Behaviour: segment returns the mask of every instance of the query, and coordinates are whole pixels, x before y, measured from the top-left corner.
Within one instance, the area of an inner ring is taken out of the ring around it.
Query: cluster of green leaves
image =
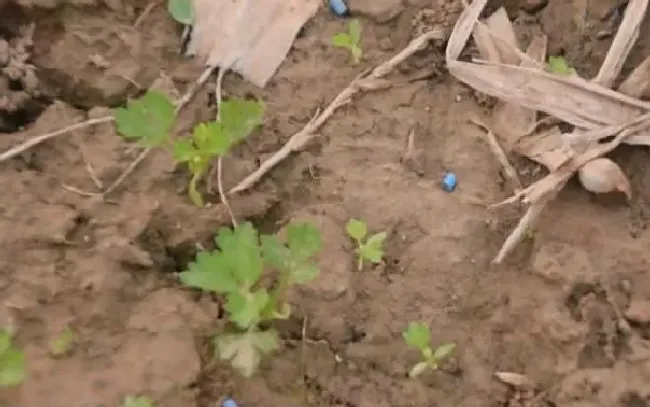
[[[167,9],[171,16],[178,22],[184,25],[191,25],[194,20],[194,11],[193,7],[192,0],[168,0]]]
[[[352,63],[357,65],[360,61],[363,53],[360,42],[361,40],[361,25],[359,21],[353,18],[349,23],[347,32],[335,34],[332,38],[332,45],[336,47],[347,49],[350,52]]]
[[[309,223],[290,223],[286,228],[286,239],[282,240],[276,235],[260,235],[249,221],[232,229],[222,228],[218,231],[215,241],[217,249],[198,253],[194,262],[189,265],[188,270],[180,274],[180,281],[187,286],[224,295],[229,319],[236,327],[236,331],[217,335],[214,341],[216,358],[227,361],[244,376],[249,377],[256,371],[263,356],[279,348],[278,333],[272,329],[263,329],[261,324],[278,319],[287,319],[292,311],[286,301],[287,290],[291,285],[308,283],[318,275],[319,269],[313,259],[323,246],[318,228]],[[273,289],[268,289],[260,283],[264,271],[271,269],[278,271],[278,279]]]
[[[564,57],[560,56],[549,56],[547,64],[548,69],[553,73],[564,76],[570,76],[576,73],[574,68],[570,66]]]
[[[25,357],[23,351],[13,344],[13,332],[9,329],[4,328],[0,330],[0,387],[14,387],[19,385],[26,379],[26,370]]]
[[[168,97],[159,91],[149,90],[141,98],[128,101],[126,107],[114,108],[113,113],[118,131],[125,139],[136,141],[141,146],[150,148],[167,147],[173,152],[174,159],[179,163],[185,163],[192,174],[188,189],[189,196],[193,203],[202,208],[203,200],[197,189],[197,184],[208,171],[212,160],[226,155],[233,145],[245,139],[262,121],[264,113],[264,106],[261,102],[236,99],[225,101],[220,105],[220,119],[200,124],[195,127],[190,138],[171,139],[170,133],[175,120],[175,107]]]
[[[126,396],[123,402],[123,407],[153,407],[154,405],[153,401],[149,397],[145,396]]]
[[[402,334],[405,341],[408,345],[419,350],[421,354],[422,360],[415,365],[410,371],[409,376],[413,378],[418,376],[428,369],[437,370],[441,362],[449,356],[457,346],[453,343],[448,343],[441,345],[434,350],[430,347],[431,335],[430,330],[428,325],[422,322],[410,322],[406,331]]]
[[[383,244],[387,236],[385,232],[380,232],[368,237],[368,228],[366,223],[360,220],[354,219],[350,219],[347,224],[346,227],[347,234],[355,241],[356,245],[355,251],[358,257],[358,269],[360,272],[363,268],[364,261],[368,261],[372,263],[381,263],[383,256]]]

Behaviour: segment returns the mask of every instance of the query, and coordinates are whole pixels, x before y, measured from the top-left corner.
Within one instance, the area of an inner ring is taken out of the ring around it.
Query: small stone
[[[650,323],[650,300],[633,300],[625,313],[625,317],[629,320],[633,322],[643,324]]]
[[[404,10],[404,6],[401,0],[355,0],[350,2],[349,6],[351,14],[359,14],[369,18],[375,22],[380,24],[388,22],[395,18]]]

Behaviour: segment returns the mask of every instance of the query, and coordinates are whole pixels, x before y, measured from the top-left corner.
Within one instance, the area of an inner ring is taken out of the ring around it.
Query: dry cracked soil
[[[197,210],[182,191],[188,176],[165,152],[153,152],[106,202],[79,194],[110,184],[131,161],[134,153],[108,122],[59,136],[0,165],[0,319],[16,328],[16,343],[25,351],[29,378],[18,388],[0,390],[0,405],[11,407],[65,407],[118,406],[125,395],[146,394],[163,407],[208,407],[229,396],[245,407],[310,406],[363,407],[650,407],[650,235],[646,229],[650,202],[649,152],[643,148],[620,148],[613,156],[632,181],[635,197],[630,204],[617,199],[594,199],[573,179],[543,216],[537,231],[499,268],[489,263],[520,215],[518,210],[490,212],[478,202],[498,202],[510,194],[495,158],[467,116],[490,114],[489,103],[444,72],[442,43],[434,45],[403,62],[393,77],[400,86],[359,97],[334,115],[314,143],[279,166],[249,192],[231,199],[237,218],[250,220],[264,232],[276,232],[290,219],[307,219],[319,225],[324,241],[319,279],[290,293],[295,315],[280,328],[283,348],[251,379],[244,379],[211,357],[210,335],[225,324],[219,299],[180,287],[174,276],[194,257],[196,244],[208,242],[219,227],[229,225],[228,213],[215,195],[211,207]],[[141,23],[134,22],[148,5],[146,0],[0,0],[0,147],[4,150],[32,137],[65,127],[76,120],[107,115],[107,109],[143,92],[163,73],[183,92],[202,70],[181,54],[181,29],[158,3]],[[347,52],[329,46],[331,35],[344,30],[346,22],[323,7],[300,33],[281,68],[263,91],[232,74],[225,76],[225,97],[260,97],[268,107],[263,125],[224,162],[224,184],[231,187],[273,153],[360,72],[392,56],[429,24],[453,24],[462,6],[457,0],[349,0],[351,11],[362,22],[364,58],[360,66],[349,65]],[[549,35],[549,54],[562,54],[585,77],[596,74],[620,18],[609,0],[590,0],[586,32],[576,29],[573,1],[508,0],[489,4],[492,10],[504,4],[524,45],[539,30]],[[400,333],[415,319],[431,324],[434,343],[456,342],[456,352],[440,369],[414,381],[406,374],[419,355],[404,344]],[[343,228],[350,217],[364,219],[373,231],[387,231],[384,263],[356,272],[353,247]],[[210,85],[201,91],[179,117],[178,134],[215,115]],[[497,371],[524,373],[536,386],[527,392],[515,391],[494,378]],[[67,325],[76,333],[69,354],[54,358],[47,346]],[[625,73],[650,53],[647,21]],[[460,184],[452,194],[441,190],[439,180],[447,169],[456,173]],[[535,178],[541,171],[530,162],[512,157],[523,177]],[[415,151],[404,159],[408,133],[415,134]]]

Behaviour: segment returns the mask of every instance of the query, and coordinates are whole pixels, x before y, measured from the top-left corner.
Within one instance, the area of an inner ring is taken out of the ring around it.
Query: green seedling
[[[74,341],[74,334],[70,327],[66,326],[63,330],[58,337],[51,341],[50,346],[50,352],[52,356],[57,357],[63,356],[65,354],[71,349]]]
[[[570,76],[575,74],[575,69],[570,66],[566,60],[566,59],[560,56],[549,56],[547,64],[548,69],[553,73],[564,76]]]
[[[149,397],[145,396],[126,396],[123,402],[123,407],[153,407],[154,405],[153,401]]]
[[[179,274],[183,285],[223,295],[227,301],[225,307],[230,321],[237,329],[233,332],[219,334],[214,338],[215,355],[218,359],[230,362],[233,367],[246,377],[250,377],[257,369],[263,356],[279,348],[279,337],[274,329],[263,329],[261,325],[277,319],[287,319],[292,312],[286,301],[287,290],[293,285],[307,283],[318,275],[319,269],[312,259],[322,248],[321,236],[317,228],[310,223],[290,223],[286,229],[286,242],[275,235],[259,235],[250,222],[246,222],[233,229],[221,228],[215,239],[218,250],[198,252],[194,262],[189,265],[188,270]],[[271,290],[261,284],[263,270],[277,270],[277,282]]]
[[[191,25],[194,20],[194,11],[193,7],[192,0],[168,0],[167,9],[170,15],[178,22],[184,25]]]
[[[348,25],[348,31],[345,33],[338,33],[332,37],[332,45],[336,47],[347,49],[350,53],[353,64],[357,64],[360,62],[363,52],[360,44],[361,36],[361,25],[359,21],[353,18]]]
[[[423,360],[414,365],[409,374],[410,378],[415,378],[428,369],[437,370],[441,362],[451,354],[455,348],[456,344],[452,343],[443,344],[434,350],[430,348],[431,334],[428,325],[422,322],[410,322],[407,329],[402,335],[406,343],[410,346],[419,350]]]
[[[385,232],[376,233],[366,239],[368,232],[368,228],[365,222],[355,219],[350,219],[347,224],[346,227],[347,234],[356,242],[356,251],[358,258],[358,269],[360,272],[363,268],[364,261],[368,261],[372,263],[381,263],[383,256],[383,243],[387,236]]]
[[[20,385],[26,378],[26,370],[24,353],[17,347],[13,343],[13,333],[10,329],[0,329],[0,387],[15,387]]]
[[[198,124],[194,129],[191,138],[172,139],[170,134],[175,118],[175,109],[173,103],[164,94],[150,89],[145,95],[138,99],[128,101],[126,107],[113,109],[113,113],[119,133],[127,140],[134,140],[143,147],[152,148],[165,147],[172,151],[176,162],[187,164],[191,174],[188,189],[189,197],[195,205],[203,207],[203,198],[197,189],[198,183],[207,172],[213,159],[225,156],[233,145],[244,139],[263,121],[264,105],[260,102],[235,99],[223,102],[220,107],[220,120]]]

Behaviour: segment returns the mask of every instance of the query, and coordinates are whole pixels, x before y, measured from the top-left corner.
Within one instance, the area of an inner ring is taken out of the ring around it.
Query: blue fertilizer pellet
[[[231,399],[227,399],[222,402],[221,407],[238,407],[236,403],[236,402]]]
[[[443,177],[441,184],[443,189],[447,192],[453,192],[455,189],[457,185],[457,180],[455,174],[448,172]]]
[[[329,3],[331,10],[338,16],[344,16],[348,13],[348,8],[344,0],[330,0]]]

